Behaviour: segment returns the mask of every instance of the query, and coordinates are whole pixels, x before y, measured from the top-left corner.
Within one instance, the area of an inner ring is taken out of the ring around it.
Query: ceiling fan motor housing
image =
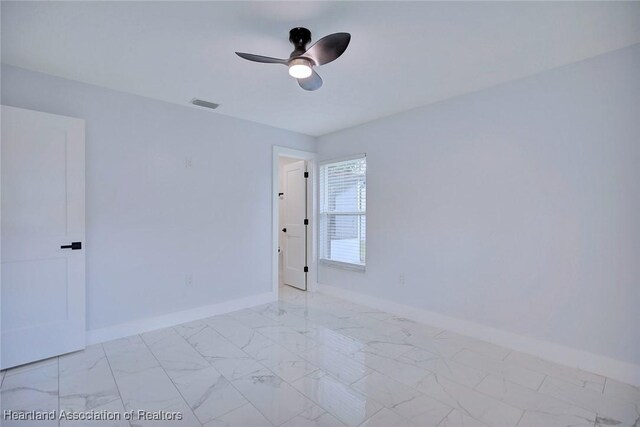
[[[293,44],[295,48],[289,57],[299,56],[306,51],[306,47],[311,41],[311,32],[306,28],[301,27],[297,27],[290,30],[289,41]]]

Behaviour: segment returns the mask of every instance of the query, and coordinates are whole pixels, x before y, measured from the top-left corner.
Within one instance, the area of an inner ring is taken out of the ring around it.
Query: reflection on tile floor
[[[35,411],[160,411],[181,413],[181,420],[161,421],[144,419],[105,421],[2,421],[2,426],[149,426],[164,425],[194,427],[325,426],[507,426],[530,427],[581,426],[640,426],[640,389],[595,374],[558,365],[534,357],[317,293],[305,293],[285,286],[277,302],[88,347],[85,351],[62,356],[0,373],[1,391],[0,410]]]

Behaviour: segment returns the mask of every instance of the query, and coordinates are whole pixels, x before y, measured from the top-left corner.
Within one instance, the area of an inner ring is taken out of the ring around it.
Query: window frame
[[[362,159],[364,159],[366,165],[366,153],[362,153],[346,157],[335,158],[326,160],[318,163],[318,231],[318,264],[331,267],[362,272],[366,271],[366,255],[367,239],[366,222],[367,212],[366,203],[364,212],[345,212],[333,213],[323,212],[322,207],[322,200],[326,195],[322,193],[323,183],[321,182],[322,172],[322,168],[328,165]],[[354,263],[323,258],[323,253],[322,249],[324,244],[328,243],[328,233],[322,233],[323,222],[327,219],[329,215],[357,215],[363,217],[365,221],[364,242],[365,261],[364,264]],[[367,171],[365,174],[365,190],[367,186],[366,181]]]

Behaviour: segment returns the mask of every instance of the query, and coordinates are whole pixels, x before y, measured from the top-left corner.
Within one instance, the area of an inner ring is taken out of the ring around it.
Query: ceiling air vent
[[[194,105],[211,109],[215,109],[219,107],[219,104],[214,103],[212,102],[206,101],[199,99],[195,98],[190,101]]]

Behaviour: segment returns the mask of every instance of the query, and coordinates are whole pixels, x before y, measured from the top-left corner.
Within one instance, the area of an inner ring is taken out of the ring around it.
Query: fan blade
[[[269,57],[258,55],[240,52],[236,52],[237,55],[242,58],[250,61],[262,63],[273,63],[286,65],[288,62],[288,60]]]
[[[343,54],[349,44],[351,36],[349,33],[335,33],[324,37],[319,40],[300,56],[311,58],[318,65],[322,65],[330,62],[336,59]]]
[[[312,69],[312,75],[306,78],[302,79],[297,79],[299,84],[302,89],[309,91],[314,91],[318,89],[322,86],[323,82],[321,77]]]

